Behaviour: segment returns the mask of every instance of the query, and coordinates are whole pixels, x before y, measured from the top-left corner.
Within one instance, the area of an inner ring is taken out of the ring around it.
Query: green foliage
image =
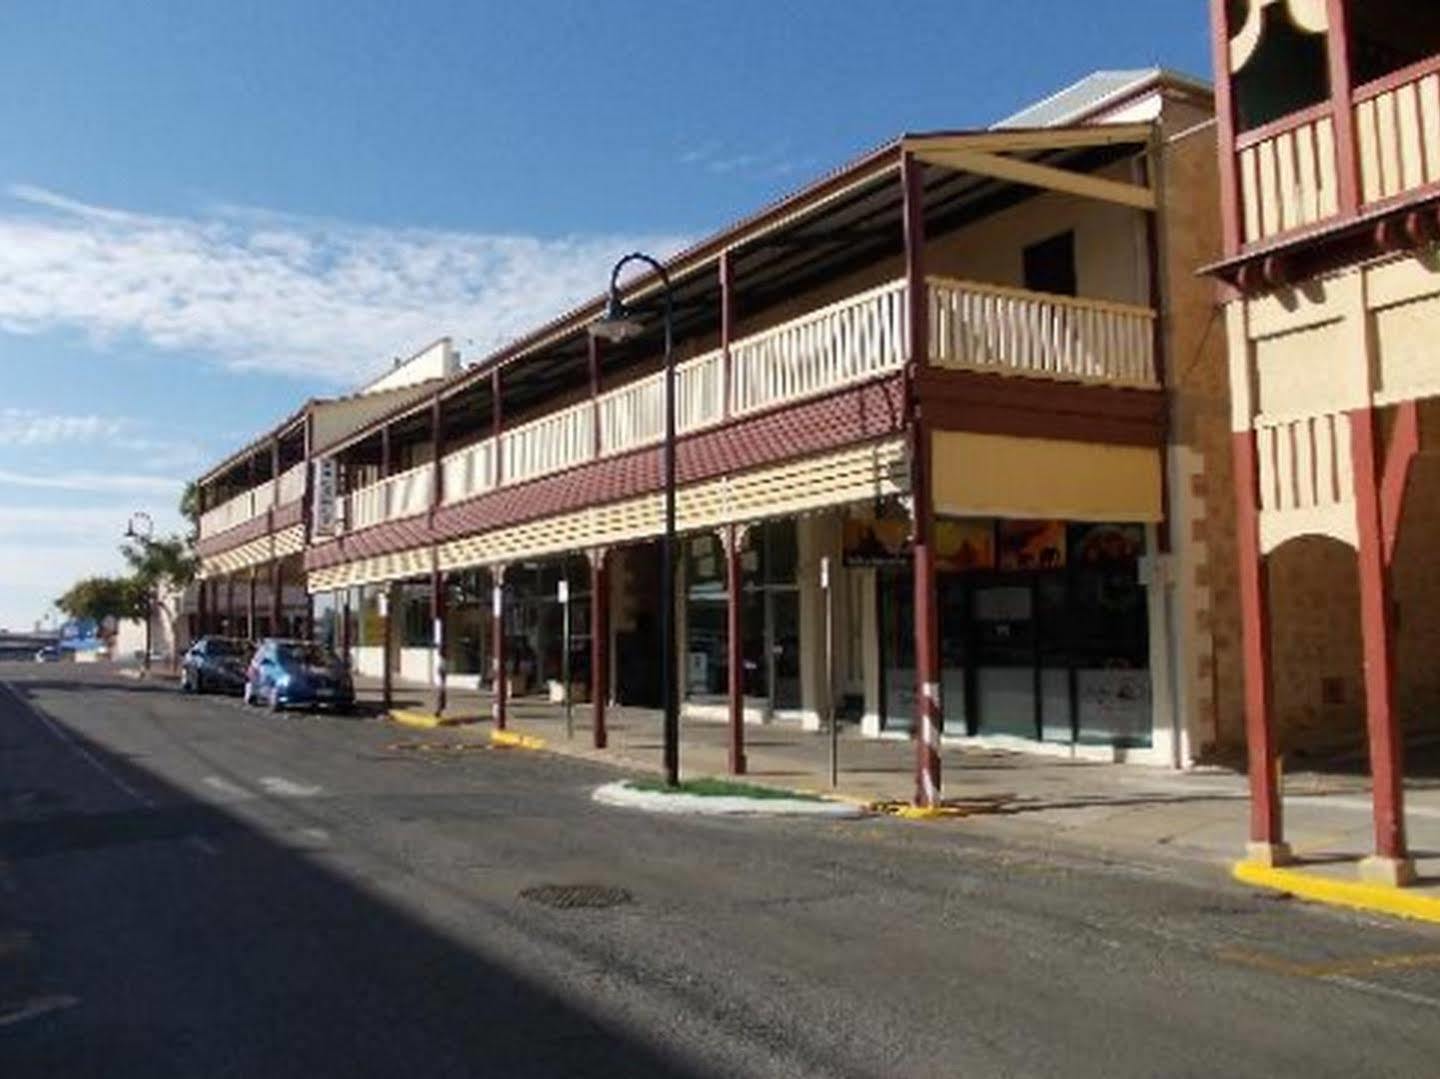
[[[94,620],[99,623],[109,616],[119,620],[144,617],[148,602],[147,593],[134,578],[92,577],[77,582],[62,596],[56,599],[55,604],[63,612],[73,618]]]
[[[140,539],[122,546],[121,551],[133,571],[133,579],[141,589],[149,590],[161,587],[183,588],[194,580],[198,569],[198,557],[193,553],[189,540],[178,535],[160,539]]]
[[[643,777],[627,781],[628,787],[640,791],[666,793],[680,793],[705,797],[737,797],[761,800],[785,799],[817,802],[824,800],[813,795],[714,778],[699,778],[691,780],[682,780],[676,788],[667,787],[662,779],[653,777]]]

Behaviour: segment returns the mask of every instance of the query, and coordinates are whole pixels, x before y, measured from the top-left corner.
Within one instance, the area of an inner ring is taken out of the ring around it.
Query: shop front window
[[[457,675],[484,675],[488,673],[489,644],[492,621],[491,576],[486,570],[468,570],[449,575],[446,611],[445,650],[448,672]]]

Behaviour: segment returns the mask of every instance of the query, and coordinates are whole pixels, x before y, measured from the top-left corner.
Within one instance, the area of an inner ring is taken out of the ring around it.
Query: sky
[[[2,0],[0,21],[0,627],[31,627],[77,577],[121,570],[117,546],[131,512],[148,512],[161,534],[181,528],[176,506],[184,481],[267,429],[309,396],[345,392],[438,337],[450,334],[470,361],[601,290],[613,259],[636,247],[664,255],[714,231],[903,132],[984,126],[1096,69],[1165,66],[1209,78],[1206,0],[893,0],[882,5],[851,0],[388,0]]]

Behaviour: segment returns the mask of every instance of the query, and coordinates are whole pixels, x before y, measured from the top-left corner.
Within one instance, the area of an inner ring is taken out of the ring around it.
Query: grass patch
[[[825,800],[817,796],[714,778],[701,778],[683,781],[675,788],[668,787],[659,777],[644,777],[627,781],[627,787],[639,791],[661,793],[680,793],[703,797],[736,797],[763,800],[783,799],[816,802]]]

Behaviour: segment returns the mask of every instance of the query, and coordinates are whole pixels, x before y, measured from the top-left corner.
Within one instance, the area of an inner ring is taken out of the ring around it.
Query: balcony
[[[930,278],[928,292],[932,363],[944,369],[1105,386],[1156,389],[1153,309],[941,278]],[[817,397],[901,370],[905,362],[908,320],[908,288],[900,279],[731,343],[727,368],[725,350],[717,350],[676,365],[677,432],[688,434],[763,411]],[[660,372],[501,433],[498,455],[493,436],[446,455],[440,462],[443,503],[450,504],[597,460],[660,444],[664,436],[664,374]],[[347,495],[343,518],[350,531],[422,514],[431,506],[434,465],[425,464]]]
[[[268,480],[202,514],[200,520],[200,539],[205,540],[261,517],[276,506],[286,505],[300,500],[305,495],[306,465],[302,462],[281,474],[278,480]]]
[[[1242,241],[1251,246],[1341,218],[1340,170],[1344,155],[1338,145],[1333,106],[1328,101],[1237,137],[1235,147],[1239,172]],[[1353,128],[1359,187],[1359,211],[1382,210],[1436,190],[1440,183],[1440,56],[1356,88],[1353,94]]]

